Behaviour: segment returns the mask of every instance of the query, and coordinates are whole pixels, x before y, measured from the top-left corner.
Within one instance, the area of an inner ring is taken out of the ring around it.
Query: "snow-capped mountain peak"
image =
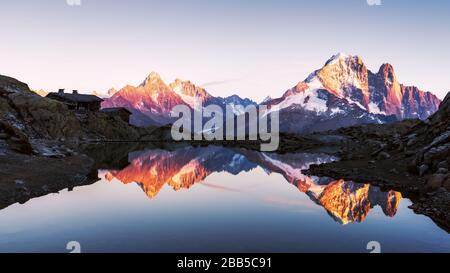
[[[184,100],[187,104],[193,108],[197,107],[212,97],[206,90],[202,88],[197,86],[189,81],[184,81],[177,78],[174,82],[169,85],[170,88]]]
[[[185,81],[177,78],[174,82],[169,85],[177,94],[183,94],[193,96],[198,96],[199,93],[202,93],[202,91],[190,81]]]
[[[322,119],[331,118],[336,119],[335,124],[330,123],[322,128],[331,129],[361,123],[382,123],[392,119],[391,115],[395,115],[397,119],[410,118],[419,118],[424,119],[437,110],[440,100],[430,93],[421,91],[417,88],[403,86],[397,81],[392,64],[383,64],[376,75],[368,70],[361,57],[349,55],[344,53],[338,53],[330,58],[323,67],[310,74],[306,79],[284,93],[283,97],[266,102],[269,106],[277,106],[284,113],[300,113],[304,124],[294,121],[300,117],[286,119],[286,123],[297,123],[283,126],[289,130],[299,132],[315,129],[320,123],[308,124],[313,120],[319,120],[323,124],[327,123]]]
[[[334,55],[329,59],[327,61],[325,65],[331,65],[343,60],[345,60],[351,58],[352,58],[352,56],[348,54],[343,52],[340,52]]]
[[[362,59],[358,56],[353,56],[341,53],[334,56],[319,70],[316,73],[325,88],[338,97],[342,98],[350,96],[353,101],[357,101],[364,106],[367,107],[369,100],[368,71]]]

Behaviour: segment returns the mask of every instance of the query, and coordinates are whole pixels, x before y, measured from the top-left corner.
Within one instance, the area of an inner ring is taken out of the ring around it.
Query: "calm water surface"
[[[414,214],[408,207],[411,203],[396,191],[383,192],[377,187],[340,180],[304,176],[301,171],[310,165],[338,160],[325,154],[294,154],[278,155],[215,147],[204,148],[185,147],[171,150],[151,149],[129,153],[127,163],[122,167],[100,169],[98,173],[100,180],[94,184],[33,199],[24,204],[15,204],[0,211],[0,252],[68,252],[65,245],[70,241],[79,241],[83,252],[365,252],[368,241],[379,241],[383,252],[450,252],[450,237],[427,217]]]

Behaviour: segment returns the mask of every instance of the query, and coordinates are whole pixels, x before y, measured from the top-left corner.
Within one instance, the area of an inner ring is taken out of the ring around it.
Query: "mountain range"
[[[361,57],[340,53],[331,57],[322,68],[311,73],[306,79],[284,93],[281,97],[274,99],[269,96],[261,103],[280,110],[280,130],[285,132],[304,133],[336,129],[342,127],[366,123],[387,123],[399,120],[412,118],[425,119],[437,110],[441,101],[432,93],[423,91],[416,87],[403,85],[396,78],[393,66],[389,64],[383,64],[377,73],[371,72],[364,63]],[[228,104],[235,105],[258,105],[254,101],[234,95],[226,98],[214,97],[203,88],[190,82],[178,79],[167,85],[157,73],[153,72],[137,87],[128,85],[117,91],[112,88],[109,92],[113,96],[104,100],[102,108],[117,107],[124,107],[132,112],[131,123],[137,126],[162,125],[175,121],[170,117],[170,112],[174,106],[181,104],[194,108],[196,104],[200,103],[204,106],[215,104],[224,107]],[[235,109],[235,115],[244,114]]]

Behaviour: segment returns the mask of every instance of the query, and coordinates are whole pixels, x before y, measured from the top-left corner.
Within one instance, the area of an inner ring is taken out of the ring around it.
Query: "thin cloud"
[[[233,188],[217,185],[209,183],[203,182],[199,184],[207,187],[214,188],[220,190],[231,192],[242,192],[241,190]]]
[[[241,80],[240,78],[236,78],[234,79],[230,79],[214,81],[209,82],[202,84],[201,83],[201,87],[206,88],[204,87],[209,87],[214,86],[227,84],[237,82]]]

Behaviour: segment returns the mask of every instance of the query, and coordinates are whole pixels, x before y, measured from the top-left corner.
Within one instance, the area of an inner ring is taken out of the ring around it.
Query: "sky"
[[[29,84],[30,88],[54,91],[60,88],[77,89],[85,93],[95,91],[104,93],[111,87],[119,89],[128,84],[139,85],[151,71],[158,72],[167,84],[178,78],[190,81],[205,88],[214,96],[238,95],[260,101],[267,96],[278,97],[319,68],[333,55],[339,52],[361,56],[369,69],[376,72],[382,63],[392,63],[400,83],[418,86],[421,90],[431,91],[442,99],[450,89],[449,65],[450,57],[450,1],[424,0],[242,0],[23,0],[0,0],[0,74],[13,77]],[[381,1],[381,6],[372,4]]]

